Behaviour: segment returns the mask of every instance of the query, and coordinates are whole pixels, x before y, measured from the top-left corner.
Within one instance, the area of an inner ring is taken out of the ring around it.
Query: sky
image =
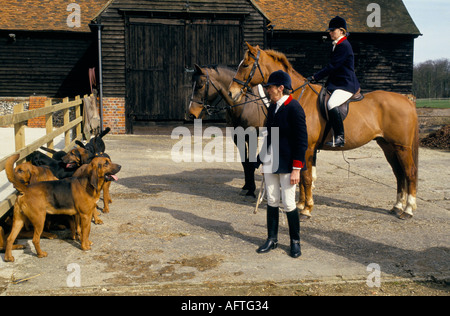
[[[434,60],[444,58],[450,59],[450,39],[447,32],[450,30],[450,0],[403,0],[403,1],[416,25],[423,35],[415,39],[414,62],[416,64],[429,60]]]

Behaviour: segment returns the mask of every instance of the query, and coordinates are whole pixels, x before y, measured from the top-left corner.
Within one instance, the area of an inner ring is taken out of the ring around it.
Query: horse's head
[[[210,92],[207,86],[208,77],[206,70],[195,64],[195,70],[192,76],[192,81],[193,89],[190,100],[189,109],[189,114],[193,116],[198,119],[204,107],[208,102],[211,97],[212,101],[215,98],[209,96]]]
[[[240,64],[236,74],[229,88],[229,92],[230,96],[234,102],[238,103],[245,94],[247,93],[248,89],[262,83],[266,82],[270,74],[269,70],[266,68],[264,60],[266,54],[258,45],[254,47],[247,43],[248,49],[243,58]]]

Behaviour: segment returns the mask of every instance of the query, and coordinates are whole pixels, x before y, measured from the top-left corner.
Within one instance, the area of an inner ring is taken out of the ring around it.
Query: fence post
[[[50,134],[53,130],[53,113],[48,113],[50,114],[46,114],[45,118],[46,122],[46,135]],[[47,143],[47,148],[52,149],[54,148],[54,143],[53,139]],[[51,100],[50,98],[45,101],[45,107],[52,106],[52,98]]]
[[[69,108],[63,110],[63,125],[65,126],[69,124],[70,119],[69,112]],[[71,130],[67,130],[64,134],[65,142],[65,147],[67,147],[70,143],[70,134]],[[67,97],[63,99],[63,103],[67,103],[69,102],[69,98]]]
[[[81,116],[81,104],[79,104],[75,106],[75,119],[76,119]],[[81,123],[76,125],[76,134],[74,138],[76,138],[80,136],[81,134]],[[75,99],[76,100],[80,100],[80,96],[76,96]]]
[[[20,150],[25,147],[25,127],[26,121],[25,121],[14,124],[15,144],[15,150],[16,152]],[[14,114],[20,113],[24,111],[24,105],[25,104],[22,103],[15,105],[13,111]],[[21,160],[17,162],[19,163],[23,160]]]

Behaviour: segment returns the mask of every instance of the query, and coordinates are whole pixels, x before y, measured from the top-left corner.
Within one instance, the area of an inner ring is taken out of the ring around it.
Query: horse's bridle
[[[195,91],[196,82],[194,82],[193,87],[193,91],[189,102],[194,102],[199,104],[203,106],[203,110],[206,110],[207,114],[210,115],[218,113],[224,110],[230,110],[236,107],[240,106],[244,106],[248,103],[264,99],[266,97],[261,97],[257,99],[233,105],[234,106],[226,105],[223,107],[218,107],[219,102],[223,99],[219,90],[214,83],[210,78],[208,71],[205,68],[206,74],[205,92],[201,101],[195,100],[193,96]],[[242,85],[241,94],[246,87],[247,91],[254,95],[251,91],[249,84],[252,80],[257,68],[258,68],[262,77],[264,82],[264,75],[259,65],[260,51],[258,51],[256,58],[250,51],[249,53],[251,57],[255,59],[252,69],[246,82],[233,78],[233,82],[234,81]],[[218,97],[214,100],[212,104],[208,104],[209,89],[210,83],[218,93],[219,91]]]
[[[251,90],[251,86],[250,88],[249,84],[252,80],[257,68],[259,70],[263,80],[264,83],[265,79],[265,78],[261,68],[259,64],[259,60],[261,51],[259,49],[256,57],[249,51],[248,50],[249,55],[256,61],[253,64],[253,66],[248,78],[245,82],[241,80],[234,78],[233,77],[233,81],[243,86],[241,89],[241,94],[242,94],[244,89],[247,89],[247,91]]]
[[[206,76],[205,91],[201,101],[195,100],[193,96],[195,91],[196,82],[194,82],[193,87],[193,91],[190,100],[190,102],[194,102],[199,104],[203,106],[203,108],[207,111],[208,115],[211,115],[219,112],[224,110],[220,108],[216,108],[219,103],[222,99],[221,95],[219,90],[214,83],[210,78],[208,71],[205,68],[206,74]],[[212,85],[217,92],[219,92],[218,97],[214,100],[212,104],[209,104],[208,100],[210,83]]]

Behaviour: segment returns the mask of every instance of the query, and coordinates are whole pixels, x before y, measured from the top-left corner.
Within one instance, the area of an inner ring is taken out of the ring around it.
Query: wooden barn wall
[[[412,93],[412,86],[414,37],[405,35],[373,34],[355,34],[350,35],[349,40],[352,45],[355,55],[355,70],[363,92],[378,90],[383,90],[407,94]],[[300,34],[274,33],[273,37],[269,37],[268,42],[272,48],[286,54],[296,70],[304,76],[311,76],[329,62],[331,47],[330,39],[323,40],[324,33]]]
[[[252,44],[260,44],[264,42],[264,32],[262,27],[264,23],[263,18],[249,2],[245,0],[225,0],[213,2],[201,0],[197,1],[157,1],[119,0],[114,2],[100,15],[99,20],[104,26],[102,34],[103,70],[103,92],[106,97],[126,97],[126,69],[125,20],[122,11],[133,11],[178,13],[182,12],[187,13],[187,9],[192,13],[209,15],[214,14],[248,14],[243,25],[244,29],[243,39]],[[193,67],[193,65],[185,65],[189,67]]]
[[[90,92],[88,69],[97,65],[97,54],[95,37],[88,33],[44,32],[29,32],[9,31],[0,33],[0,96],[12,96],[17,97],[34,95],[42,95],[52,97],[70,97]],[[17,41],[12,41],[9,37],[9,33],[14,33]]]

